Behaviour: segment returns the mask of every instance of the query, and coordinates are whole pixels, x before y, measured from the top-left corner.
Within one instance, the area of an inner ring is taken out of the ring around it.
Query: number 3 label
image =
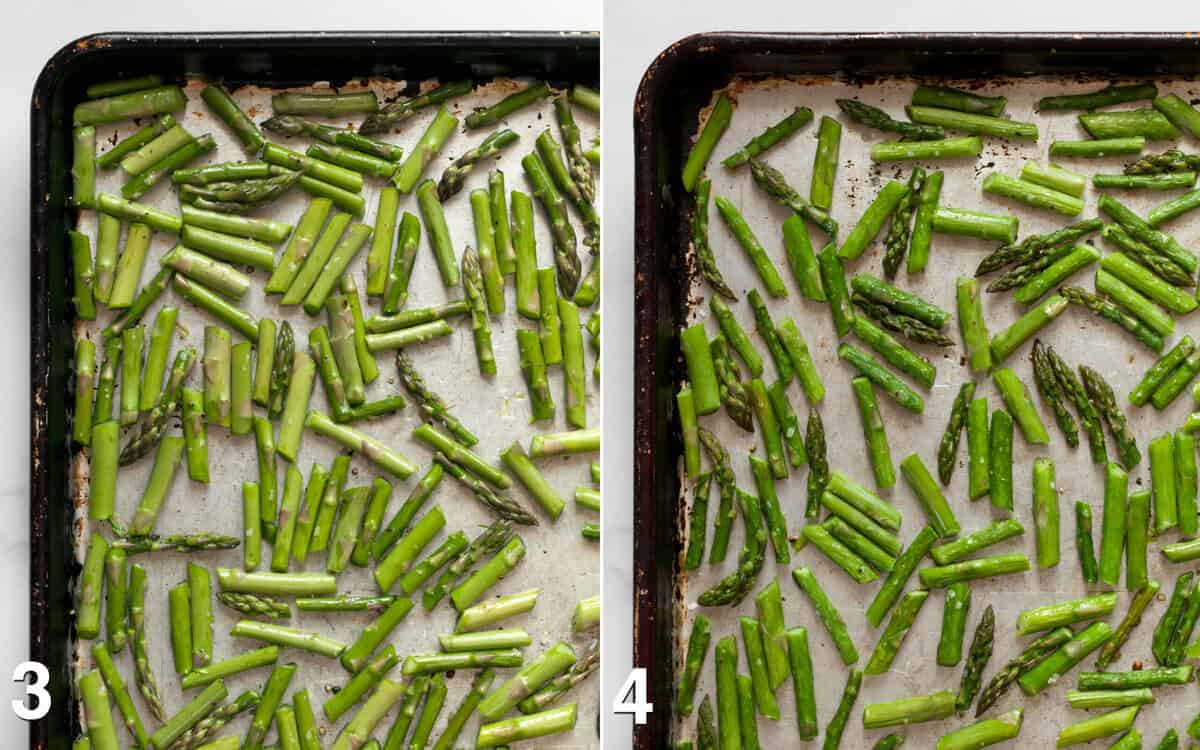
[[[631,672],[619,690],[613,703],[612,710],[614,714],[629,714],[633,716],[635,725],[646,725],[649,713],[653,713],[653,703],[647,703],[646,669],[642,668],[635,668]]]
[[[14,682],[26,683],[28,675],[32,673],[35,681],[26,684],[26,697],[35,699],[33,708],[27,706],[24,700],[12,700],[12,706],[14,713],[20,718],[26,721],[35,721],[41,719],[47,715],[51,706],[51,698],[46,689],[49,684],[49,673],[47,668],[39,662],[28,661],[17,665],[13,672],[12,678]]]

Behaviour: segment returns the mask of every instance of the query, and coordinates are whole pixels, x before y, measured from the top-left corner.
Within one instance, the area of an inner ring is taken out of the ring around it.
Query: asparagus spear
[[[1064,394],[1070,398],[1078,411],[1088,439],[1092,461],[1097,464],[1106,462],[1107,458],[1100,416],[1087,395],[1082,384],[1072,368],[1050,347],[1045,347],[1044,356]]]
[[[231,701],[217,708],[178,737],[170,747],[170,750],[197,750],[203,747],[213,747],[208,742],[213,735],[242,713],[256,708],[261,700],[259,692],[251,690],[244,692]]]
[[[1099,571],[1092,532],[1092,516],[1090,507],[1085,501],[1077,501],[1075,505],[1076,529],[1076,546],[1082,573],[1085,583],[1096,583],[1099,576]]]
[[[1017,624],[1018,635],[1025,635],[1036,632],[1074,624],[1088,620],[1107,616],[1114,609],[1116,602],[1116,593],[1103,593],[1079,599],[1060,602],[1023,611],[1018,617]]]
[[[750,140],[746,145],[722,161],[723,165],[730,168],[735,168],[744,164],[797,131],[811,120],[813,116],[811,109],[804,107],[797,107],[781,120]]]
[[[786,298],[789,294],[776,267],[735,204],[726,198],[718,196],[714,201],[723,220],[755,268],[769,295],[775,298]]]
[[[484,724],[480,728],[475,747],[482,749],[506,746],[510,743],[533,739],[573,729],[577,718],[577,704],[573,703],[562,707],[551,709],[535,714]]]
[[[517,141],[519,137],[514,131],[506,128],[490,134],[478,145],[459,156],[443,173],[438,183],[437,193],[440,201],[444,202],[459,192],[466,178],[479,163],[489,158],[497,157],[505,147]]]
[[[177,407],[183,382],[187,377],[195,361],[195,349],[186,348],[177,353],[167,383],[157,401],[150,410],[143,415],[133,429],[131,436],[120,454],[120,463],[124,465],[137,460],[147,454],[157,443],[168,425],[168,420]]]
[[[146,569],[137,563],[131,566],[128,589],[129,615],[130,632],[129,637],[134,659],[134,682],[153,715],[160,721],[165,720],[165,712],[156,680],[150,666],[145,626],[144,606],[146,583]]]
[[[731,300],[736,300],[737,296],[728,286],[717,265],[708,237],[708,207],[711,190],[711,181],[706,179],[700,182],[696,192],[696,203],[691,217],[692,245],[701,273],[717,293]]]
[[[1096,91],[1081,94],[1049,96],[1039,99],[1035,107],[1040,111],[1065,110],[1092,110],[1113,105],[1146,99],[1152,99],[1157,96],[1157,87],[1153,84],[1138,84],[1119,86],[1111,84]]]
[[[279,167],[280,173],[261,178],[233,181],[220,181],[197,185],[185,184],[180,186],[179,193],[181,200],[198,207],[202,205],[215,207],[219,206],[226,213],[242,213],[274,201],[298,183],[304,172],[300,170],[296,170]]]
[[[1076,447],[1079,442],[1079,434],[1074,418],[1066,408],[1064,386],[1059,380],[1046,347],[1037,339],[1034,343],[1030,356],[1033,367],[1035,383],[1042,396],[1051,407],[1056,421],[1070,447]]]
[[[1083,211],[1083,202],[1081,198],[1062,191],[1054,187],[1048,187],[1026,179],[1017,179],[998,172],[992,172],[983,180],[982,187],[984,191],[1019,201],[1034,207],[1053,211],[1068,216],[1077,216]]]
[[[1008,412],[1002,409],[993,411],[988,431],[988,482],[990,499],[994,507],[1010,511],[1013,507],[1012,451],[1013,437],[1013,421]]]
[[[773,579],[755,597],[755,609],[760,622],[769,677],[773,690],[785,682],[790,673],[786,627],[784,621],[782,597],[777,580]]]
[[[1020,676],[1017,681],[1023,692],[1031,696],[1037,694],[1063,675],[1111,637],[1113,629],[1104,622],[1096,622],[1076,635],[1069,641],[1043,661]]]
[[[692,192],[703,174],[714,149],[728,127],[732,117],[733,107],[727,96],[721,93],[713,105],[700,134],[689,153],[682,172],[682,183],[686,191]]]
[[[117,668],[105,643],[101,641],[94,644],[91,651],[92,657],[103,680],[104,685],[116,704],[124,724],[139,746],[147,746],[149,738]]]
[[[1051,250],[1067,245],[1073,245],[1084,237],[1101,229],[1103,222],[1099,219],[1088,219],[1043,235],[1032,235],[1018,243],[1007,244],[992,252],[981,261],[975,272],[976,276],[984,275],[1008,266],[1026,263],[1040,257],[1047,255]]]
[[[1150,581],[1139,589],[1130,604],[1128,612],[1116,629],[1112,638],[1102,646],[1097,658],[1096,665],[1098,669],[1105,669],[1120,652],[1121,648],[1128,639],[1132,631],[1140,622],[1144,612],[1157,595],[1161,585],[1156,581]]]
[[[1200,193],[1195,190],[1191,190],[1184,194],[1155,206],[1146,216],[1146,222],[1153,227],[1157,227],[1197,208],[1197,201],[1200,197]]]
[[[402,350],[397,350],[396,363],[401,382],[417,404],[421,412],[428,418],[440,423],[465,445],[469,447],[475,445],[479,439],[455,417],[450,413],[447,406],[440,396],[429,389],[408,355]]]
[[[571,177],[580,190],[584,198],[590,203],[595,201],[595,184],[591,169],[591,165],[584,153],[581,141],[579,128],[576,123],[567,97],[560,96],[555,98],[554,105],[555,112],[563,138],[564,146]]]
[[[285,603],[268,596],[245,593],[231,592],[219,592],[218,599],[221,603],[229,607],[245,614],[265,616],[271,619],[286,619],[290,617],[291,613],[290,607]]]
[[[786,255],[790,269],[802,295],[806,298],[821,301],[826,301],[820,274],[820,270],[808,231],[803,219],[799,214],[793,214],[784,222],[783,231]]]
[[[1146,175],[1188,171],[1196,171],[1200,166],[1200,155],[1188,154],[1176,149],[1170,149],[1161,153],[1148,155],[1128,164],[1124,168],[1124,174],[1131,175]]]
[[[976,629],[967,658],[967,663],[961,678],[955,704],[956,711],[964,712],[969,708],[979,690],[983,672],[992,654],[994,639],[994,610],[990,604],[985,610]]]
[[[978,531],[934,547],[930,552],[934,560],[940,565],[947,565],[962,560],[977,551],[1010,538],[1024,534],[1025,529],[1018,520],[1010,518],[994,523]]]
[[[1086,185],[1086,178],[1082,175],[1052,163],[1043,164],[1035,161],[1027,161],[1022,166],[1020,179],[1029,182],[1078,198],[1082,198]]]
[[[899,134],[905,139],[915,141],[940,140],[945,138],[945,133],[941,125],[925,125],[896,120],[878,108],[850,99],[837,99],[836,103],[843,113],[858,123],[884,131]]]
[[[533,104],[541,99],[552,95],[546,82],[538,81],[523,89],[513,93],[491,106],[474,112],[466,118],[466,126],[471,129],[493,124],[522,108]]]
[[[896,312],[884,305],[875,302],[856,291],[851,296],[851,302],[865,314],[885,328],[898,333],[913,342],[946,347],[954,345],[955,341],[927,323],[905,314]]]
[[[565,201],[553,182],[545,164],[537,153],[531,153],[522,159],[522,164],[525,174],[533,186],[534,195],[542,205],[550,222],[559,287],[564,295],[573,296],[579,283],[581,264],[576,248],[576,237],[566,211]]]
[[[982,140],[977,136],[925,141],[884,142],[873,145],[871,149],[871,159],[877,162],[884,162],[906,160],[927,160],[949,158],[967,158],[978,157],[982,152]]]
[[[893,213],[891,217],[885,241],[885,254],[883,260],[884,275],[890,279],[894,277],[908,250],[911,228],[910,224],[925,180],[925,171],[917,166],[911,173],[907,184],[909,191]]]
[[[859,657],[858,652],[843,620],[835,605],[822,588],[810,568],[802,567],[792,572],[792,577],[811,602],[819,617],[836,646],[844,664],[849,665],[856,663]]]
[[[1161,254],[1156,250],[1130,236],[1124,228],[1116,224],[1105,225],[1101,235],[1139,264],[1147,268],[1167,282],[1176,286],[1190,286],[1193,280],[1192,274],[1186,271],[1169,258]]]
[[[739,672],[736,676],[736,694],[739,719],[738,723],[740,732],[741,745],[744,750],[762,750],[758,734],[758,724],[754,686],[752,678]]]
[[[962,642],[965,635],[966,619],[969,610],[971,598],[970,588],[963,582],[948,587],[944,605],[943,624],[937,654],[937,663],[942,666],[956,666],[962,657]]]
[[[289,322],[285,320],[279,327],[274,343],[272,363],[270,373],[268,397],[268,417],[273,420],[277,419],[282,415],[285,395],[292,377],[295,347],[294,332]]]
[[[860,691],[864,672],[852,668],[848,675],[846,684],[837,708],[832,718],[826,728],[826,733],[823,745],[823,750],[836,750],[840,745],[842,735]]]
[[[697,749],[702,750],[716,750],[719,745],[715,720],[712,707],[711,695],[706,694],[701,703],[697,720]]]
[[[1161,351],[1163,344],[1163,336],[1144,323],[1136,316],[1116,304],[1096,295],[1074,287],[1062,287],[1059,292],[1071,303],[1085,308],[1098,316],[1116,324],[1131,334],[1138,340],[1155,351]]]
[[[359,127],[359,133],[377,133],[386,131],[411,117],[420,110],[470,93],[474,85],[470,80],[451,81],[415,96],[406,97],[384,105],[369,113]]]
[[[939,126],[972,134],[985,135],[1003,138],[1036,140],[1038,133],[1037,124],[1020,122],[994,116],[962,112],[935,107],[928,107],[916,105],[910,105],[905,108],[910,119],[921,124]]]
[[[88,97],[98,97],[76,105],[73,111],[73,124],[78,125],[92,125],[142,117],[168,112],[177,112],[186,106],[186,96],[178,86],[166,85],[128,90],[129,82],[94,89]],[[138,84],[149,83],[148,78]]]
[[[937,750],[964,750],[989,746],[1018,736],[1022,727],[1024,712],[1020,707],[995,718],[983,720],[944,735],[937,741]]]
[[[924,399],[901,380],[884,367],[881,363],[869,354],[850,344],[842,343],[838,349],[838,356],[852,366],[862,375],[877,385],[901,406],[910,411],[919,414],[924,411]]]
[[[876,483],[881,487],[887,487],[893,485],[895,481],[892,459],[882,417],[880,413],[871,383],[866,378],[858,377],[852,380],[852,387],[856,396]]]
[[[434,745],[434,750],[451,750],[455,742],[473,713],[490,689],[495,677],[495,672],[491,668],[480,671],[472,681],[469,692],[459,707],[451,716],[443,733]]]
[[[938,469],[939,477],[943,485],[948,485],[957,462],[957,450],[966,422],[968,407],[974,397],[975,383],[968,381],[961,385],[953,404],[948,424],[939,444],[938,457]]]
[[[736,480],[731,466],[728,452],[714,434],[700,427],[698,432],[701,445],[714,467],[713,472],[716,477],[720,493],[720,499],[709,559],[709,563],[720,562],[724,560],[732,527],[737,511],[735,506]]]
[[[461,259],[461,275],[464,293],[471,313],[473,337],[476,351],[476,356],[481,374],[485,375],[495,375],[496,367],[492,345],[491,330],[484,298],[483,281],[479,256],[475,251],[468,247],[464,252]]]
[[[904,595],[880,637],[872,654],[864,670],[865,674],[883,674],[889,669],[919,612],[929,595],[929,591],[917,590]]]
[[[804,198],[788,184],[782,172],[757,159],[750,159],[749,164],[754,183],[776,202],[791,209],[809,222],[817,226],[831,238],[835,238],[838,232],[838,223],[824,210]]]
[[[895,565],[888,575],[883,585],[867,608],[867,621],[877,628],[882,623],[885,616],[902,592],[905,585],[920,562],[929,552],[940,536],[932,526],[925,526],[898,558]]]
[[[258,484],[254,482],[244,482],[242,486],[244,536],[243,559],[243,566],[245,570],[252,571],[257,569],[261,561],[261,504]]]
[[[805,515],[809,520],[815,519],[819,511],[820,499],[824,492],[829,480],[829,473],[824,426],[819,411],[810,408],[805,436],[805,450],[808,457],[810,466],[807,482],[807,499]],[[722,476],[718,473],[719,481]]]
[[[745,544],[739,556],[738,567],[731,573],[708,590],[701,594],[697,601],[702,606],[721,606],[739,603],[749,591],[765,560],[766,534],[757,497],[738,491],[738,502],[747,530]]]
[[[863,713],[863,728],[871,729],[919,723],[944,719],[954,713],[954,692],[947,690],[940,690],[930,694],[901,699],[884,703],[877,703],[866,706]]]
[[[891,181],[882,188],[843,243],[837,254],[847,260],[853,260],[862,255],[877,235],[883,224],[908,193],[908,187],[903,183]]]
[[[122,549],[129,554],[138,554],[159,551],[169,551],[188,552],[231,549],[235,548],[241,543],[237,537],[204,532],[190,534],[170,535],[164,537],[148,536],[115,539],[112,543],[113,547]]]
[[[1173,437],[1174,458],[1176,493],[1180,531],[1186,537],[1195,537],[1200,523],[1197,514],[1197,475],[1195,437],[1182,431],[1177,431]]]
[[[997,116],[1002,113],[1007,103],[1005,96],[987,96],[949,87],[921,85],[913,91],[912,104],[939,107],[967,112]]]
[[[1166,665],[1170,657],[1171,646],[1174,639],[1181,619],[1193,595],[1195,588],[1193,584],[1196,574],[1192,571],[1186,571],[1178,577],[1166,610],[1154,631],[1152,641],[1152,652],[1159,664]]]
[[[708,618],[701,614],[696,616],[689,639],[685,664],[678,686],[678,702],[681,712],[685,715],[690,715],[698,678],[707,654],[708,647],[711,637],[711,628]]]
[[[1018,679],[1023,674],[1042,662],[1058,649],[1072,639],[1073,634],[1069,628],[1061,627],[1042,636],[1028,645],[1018,656],[1009,662],[996,673],[980,694],[975,714],[976,719],[997,703]]]
[[[696,483],[688,525],[688,544],[683,565],[685,570],[693,570],[699,568],[703,559],[707,538],[708,508],[708,500],[712,474],[707,472],[700,475]],[[698,463],[699,455],[699,444],[697,435],[696,457]]]
[[[1058,564],[1060,555],[1059,500],[1055,483],[1055,465],[1049,458],[1039,457],[1033,463],[1033,498],[1037,560],[1039,567],[1052,567]]]

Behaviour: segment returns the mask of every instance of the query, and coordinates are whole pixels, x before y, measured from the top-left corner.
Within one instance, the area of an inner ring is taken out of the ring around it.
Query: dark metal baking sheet
[[[69,45],[49,62],[38,81],[33,100],[32,203],[33,365],[32,552],[31,654],[51,668],[52,713],[31,727],[31,748],[67,747],[77,715],[71,695],[71,581],[77,569],[72,522],[76,515],[69,484],[70,451],[66,400],[54,394],[66,394],[73,343],[65,232],[76,223],[76,213],[66,205],[70,152],[69,111],[88,83],[150,69],[181,81],[199,76],[223,81],[242,96],[255,96],[256,87],[307,86],[315,82],[362,85],[379,80],[401,81],[413,88],[429,78],[472,78],[482,83],[503,78],[536,77],[555,82],[598,82],[599,40],[596,34],[385,34],[298,34],[103,35],[88,37]],[[579,723],[580,739],[592,733],[586,718]],[[312,682],[341,684],[344,674]],[[587,472],[577,461],[580,482]],[[458,353],[472,359],[469,346]]]
[[[736,92],[778,91],[783,102],[768,116],[761,109],[770,96],[747,96],[750,115],[738,108],[735,119],[754,123],[721,145],[708,169],[712,175],[720,158],[766,124],[807,100],[805,86],[818,86],[813,98],[825,104],[830,88],[861,85],[864,98],[894,110],[901,101],[886,94],[888,82],[902,80],[907,91],[916,80],[1002,87],[1004,82],[1079,87],[1081,81],[1150,78],[1161,81],[1185,82],[1197,73],[1196,39],[1183,35],[946,35],[930,34],[802,35],[708,34],[683,39],[661,54],[645,75],[635,106],[637,176],[635,442],[635,663],[648,669],[653,716],[637,733],[638,748],[666,747],[678,727],[674,709],[675,668],[688,627],[684,622],[689,576],[680,575],[679,556],[660,554],[663,549],[681,550],[686,525],[677,462],[681,450],[674,412],[674,393],[684,373],[675,333],[693,314],[695,281],[689,250],[692,198],[682,190],[678,177],[703,113],[716,92],[732,85]],[[853,203],[839,219],[852,223],[877,187],[841,183],[838,198]],[[769,247],[778,245],[777,222],[754,222],[773,214],[754,197],[748,218]],[[843,420],[855,455],[862,451],[856,410],[835,405],[833,420]],[[811,127],[806,141],[768,157],[772,163],[811,161]],[[922,433],[940,433],[944,411],[940,394],[920,426]],[[1037,213],[995,204],[991,208],[1021,215],[1024,231],[1038,231],[1055,220],[1033,221]],[[798,597],[789,581],[782,581],[791,625]],[[1036,149],[1022,150],[1011,159],[1044,158],[1045,132]],[[940,372],[936,391],[951,391],[960,380]],[[710,612],[721,635],[731,632],[725,612]],[[793,509],[803,502],[792,483],[784,504]],[[719,222],[713,226],[714,245],[730,245]],[[807,318],[808,309],[793,299],[787,312]],[[1149,353],[1140,352],[1130,371],[1141,371]],[[841,688],[840,677],[826,691],[834,702]],[[939,615],[932,604],[923,616],[932,625]],[[1064,558],[1064,577],[1075,575],[1072,562]],[[901,690],[933,689],[927,680]],[[780,710],[790,715],[790,700],[784,693]],[[861,148],[848,155],[844,140],[843,157],[861,159]],[[875,270],[865,257],[854,269]],[[858,637],[860,650],[871,648],[872,640]],[[807,176],[786,170],[803,187]],[[1043,594],[1056,584],[1039,579]],[[1070,518],[1064,512],[1064,533],[1070,536]],[[897,414],[901,433],[910,421]],[[707,569],[695,580],[711,582]],[[805,332],[825,329],[813,321]],[[928,462],[932,457],[923,444],[919,449]],[[740,267],[742,261],[729,258],[723,263]],[[1063,494],[1067,509],[1076,496]],[[893,439],[894,459],[903,454]],[[874,171],[890,178],[893,168]],[[945,253],[955,243],[941,241]],[[1176,423],[1165,419],[1161,431]]]

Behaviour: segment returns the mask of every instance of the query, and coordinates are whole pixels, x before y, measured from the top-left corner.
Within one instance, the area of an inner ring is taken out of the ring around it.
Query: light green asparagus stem
[[[946,565],[960,561],[977,551],[1006,540],[1024,534],[1025,529],[1017,519],[1008,518],[994,523],[978,531],[932,548],[931,555],[937,564]]]
[[[830,636],[833,640],[844,664],[849,665],[857,663],[859,655],[842,618],[835,605],[821,587],[811,569],[803,567],[792,572],[793,579],[809,599]]]
[[[1126,584],[1131,589],[1139,588],[1148,582],[1147,565],[1147,553],[1148,539],[1151,532],[1150,521],[1151,493],[1148,489],[1130,493],[1127,515],[1126,542]]]
[[[770,296],[777,298],[784,298],[788,296],[787,290],[777,269],[737,207],[725,197],[717,196],[714,201],[723,220],[755,267],[761,280]]]
[[[577,704],[572,703],[567,705],[538,713],[481,725],[476,741],[476,747],[481,750],[506,746],[510,743],[532,739],[572,730],[575,726],[577,715]]]
[[[1023,691],[1028,695],[1036,695],[1058,679],[1111,637],[1113,629],[1104,622],[1096,622],[1076,635],[1050,656],[1020,676],[1017,681]]]
[[[688,156],[682,172],[682,183],[686,191],[693,192],[705,169],[714,149],[731,121],[733,109],[731,101],[722,93],[713,106],[701,131]]]
[[[880,637],[872,654],[864,670],[865,674],[882,674],[888,670],[919,612],[929,595],[928,591],[917,590],[904,595]],[[953,703],[954,694],[950,692],[951,704]]]
[[[171,717],[155,732],[151,735],[150,744],[155,750],[165,750],[216,711],[221,702],[227,697],[228,692],[222,680],[217,680],[208,686],[177,713]]]
[[[1023,721],[1023,709],[1018,708],[991,719],[985,719],[943,735],[937,742],[936,750],[966,750],[985,747],[1015,738],[1019,735]]]
[[[151,83],[148,77],[137,79],[137,89],[131,88],[134,84],[127,82],[116,82],[94,86],[89,96],[91,100],[76,105],[73,111],[73,124],[78,125],[92,125],[150,116],[155,114],[180,111],[186,106],[186,96],[178,86],[170,85],[143,88],[144,84]]]

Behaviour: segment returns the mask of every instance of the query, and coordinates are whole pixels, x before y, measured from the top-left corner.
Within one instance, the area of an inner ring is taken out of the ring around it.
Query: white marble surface
[[[3,144],[0,159],[7,188],[0,195],[0,239],[8,250],[8,272],[0,276],[0,314],[5,323],[0,332],[0,344],[9,353],[7,367],[0,371],[0,387],[11,396],[0,401],[0,422],[16,426],[8,432],[5,450],[0,451],[0,499],[9,522],[0,526],[0,588],[9,604],[7,616],[0,620],[0,675],[6,675],[28,655],[29,536],[27,523],[29,503],[28,357],[29,295],[28,266],[29,99],[35,79],[47,59],[72,39],[100,31],[362,30],[370,26],[398,30],[524,30],[597,29],[600,24],[600,3],[562,3],[549,0],[510,0],[502,4],[473,0],[459,0],[452,4],[400,4],[378,0],[360,0],[355,13],[346,14],[345,6],[312,0],[290,0],[282,13],[282,3],[251,3],[217,0],[200,3],[159,3],[135,0],[104,3],[46,0],[26,8],[9,22],[9,41],[0,52],[0,87],[12,106],[0,123]],[[9,701],[23,696],[22,686],[4,680],[0,696],[0,747],[17,748],[27,745],[27,728],[9,709]],[[362,20],[370,16],[377,20],[369,25]]]
[[[1198,28],[1200,6],[1172,0],[1146,0],[1133,11],[1128,6],[1084,0],[983,2],[956,0],[821,2],[798,3],[775,0],[690,0],[685,4],[669,2],[648,3],[643,0],[604,0],[604,154],[606,198],[603,307],[604,411],[604,576],[605,617],[603,632],[604,663],[601,695],[607,709],[628,673],[632,663],[632,564],[631,533],[632,452],[628,435],[632,434],[633,418],[630,400],[619,395],[633,393],[633,369],[619,365],[633,359],[633,159],[632,106],[637,87],[647,66],[668,44],[694,33],[723,30],[775,32],[895,31],[1178,31]],[[632,719],[603,712],[605,748],[630,747]]]

